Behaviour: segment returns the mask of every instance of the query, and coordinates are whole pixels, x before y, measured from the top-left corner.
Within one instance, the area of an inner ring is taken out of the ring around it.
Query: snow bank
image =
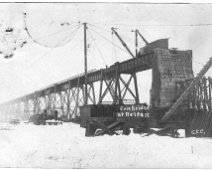
[[[0,128],[0,167],[49,168],[212,168],[212,163],[211,159],[212,155],[212,146],[211,139],[189,138],[178,138],[164,137],[153,135],[146,137],[136,134],[131,134],[128,136],[121,135],[117,136],[108,136],[108,135],[97,137],[84,137],[84,129],[79,127],[79,125],[71,123],[64,123],[66,124],[54,126],[56,125],[37,126],[29,124],[23,124],[11,127],[10,130],[4,130]]]

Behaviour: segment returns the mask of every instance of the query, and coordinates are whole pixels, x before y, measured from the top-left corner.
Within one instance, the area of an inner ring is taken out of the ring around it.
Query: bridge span
[[[43,109],[52,110],[58,109],[63,115],[67,115],[68,119],[77,116],[78,112],[78,106],[84,104],[85,78],[84,74],[80,74],[72,77],[63,81],[56,83],[47,87],[24,96],[20,97],[10,101],[0,104],[1,113],[5,118],[18,117],[22,119],[26,119],[32,114],[36,114],[41,113]],[[150,53],[139,56],[139,57],[130,59],[123,62],[118,62],[108,67],[99,70],[95,70],[88,72],[88,101],[93,104],[100,103],[104,101],[105,96],[109,94],[112,98],[112,103],[120,103],[124,101],[127,91],[129,92],[138,104],[139,100],[136,73],[142,71],[147,70],[152,68],[152,59],[154,55],[154,52],[150,52]],[[94,86],[94,82],[100,82],[99,91],[98,97]],[[134,91],[129,88],[130,83],[134,83],[135,88]],[[122,77],[123,73],[125,75],[130,75],[127,81]],[[120,89],[120,84],[123,84],[124,88]]]
[[[192,54],[190,50],[186,51],[172,50],[168,49],[168,39],[163,39],[152,43],[138,53],[137,57],[122,62],[118,62],[108,67],[88,72],[87,77],[87,98],[88,104],[103,104],[110,101],[110,104],[124,104],[129,101],[136,104],[139,103],[139,93],[136,73],[147,70],[152,69],[152,87],[150,97],[151,98],[150,107],[165,107],[172,104],[175,97],[174,91],[175,89],[174,85],[176,80],[182,80],[190,78],[193,78],[192,65]],[[0,113],[1,119],[6,120],[14,118],[18,118],[26,121],[32,114],[40,114],[45,110],[50,113],[57,110],[61,116],[63,116],[68,120],[77,118],[79,115],[79,107],[85,104],[85,74],[80,74],[60,82],[58,82],[47,87],[29,94],[4,103],[0,104]],[[169,79],[171,74],[173,80],[170,85]],[[169,94],[168,98],[164,98],[163,96]],[[164,89],[166,90],[164,94]]]

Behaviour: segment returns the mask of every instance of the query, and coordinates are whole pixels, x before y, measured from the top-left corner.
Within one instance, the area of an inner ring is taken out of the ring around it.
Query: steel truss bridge
[[[22,120],[27,120],[31,114],[39,114],[45,109],[49,112],[56,110],[61,114],[65,116],[69,119],[73,119],[79,116],[79,106],[84,105],[85,101],[85,75],[81,74],[68,79],[61,82],[56,83],[50,86],[22,97],[13,100],[0,105],[0,113],[1,119],[8,120],[12,118],[18,118]],[[135,103],[139,103],[139,97],[138,90],[136,73],[138,72],[147,70],[152,68],[152,60],[155,52],[152,52],[147,54],[138,56],[137,58],[133,58],[120,63],[118,62],[111,66],[106,68],[94,71],[90,71],[87,75],[88,103],[93,104],[102,104],[105,100],[107,96],[111,96],[113,104],[120,104],[125,102],[127,98],[126,95],[127,93],[131,95]],[[98,83],[98,86],[94,86],[94,83]],[[134,88],[130,88],[131,83]]]
[[[160,74],[166,77],[174,76],[179,77],[183,71],[183,75],[193,75],[192,68],[192,57],[190,49],[189,51],[168,50],[168,40],[164,39],[149,43],[144,38],[139,32],[138,30],[135,30],[135,44],[136,50],[134,55],[120,36],[115,28],[111,28],[112,31],[117,37],[132,58],[122,62],[118,62],[108,67],[97,70],[93,70],[87,73],[87,47],[86,36],[87,24],[84,22],[84,45],[85,67],[85,74],[80,74],[37,91],[19,98],[0,104],[0,120],[7,121],[16,118],[22,120],[28,120],[31,115],[40,114],[45,111],[50,114],[58,110],[60,116],[67,120],[76,121],[80,116],[78,107],[89,104],[105,104],[109,98],[110,102],[117,105],[126,104],[130,97],[132,104],[139,104],[139,97],[136,73],[147,70],[152,69],[154,77],[159,78]],[[165,93],[163,100],[169,99],[169,104],[173,104],[167,113],[162,118],[163,121],[174,115],[176,111],[181,104],[186,98],[190,92],[191,89],[196,85],[211,66],[212,64],[212,58],[208,62],[186,90],[181,87],[181,91],[184,91],[177,100],[174,104],[170,102],[173,98],[173,81],[171,86],[167,86],[166,81],[163,88],[167,90],[164,94],[160,93],[163,97]],[[169,59],[173,60],[171,63],[174,64],[174,58],[183,58],[183,63],[178,62],[175,66],[178,66],[174,70],[164,69],[166,71],[162,73],[157,67],[161,67],[156,64],[160,59],[164,66],[165,67],[169,68],[163,64],[170,60]],[[145,42],[146,46],[142,49],[143,51],[138,53],[138,35]],[[158,98],[159,93],[158,88],[159,84],[155,83],[151,90],[153,90],[151,96]],[[210,99],[211,104],[211,91],[204,90],[209,93]],[[186,68],[181,69],[180,65],[186,65],[189,67],[183,66]],[[155,99],[156,103],[150,103],[150,105],[158,105]]]

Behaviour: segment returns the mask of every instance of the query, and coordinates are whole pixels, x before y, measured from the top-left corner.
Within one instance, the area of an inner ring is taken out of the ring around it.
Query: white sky
[[[128,54],[121,51],[116,48],[116,56],[113,46],[102,38],[91,29],[93,29],[108,39],[112,41],[112,36],[109,31],[112,26],[118,28],[118,32],[123,35],[133,52],[134,48],[133,44],[134,35],[130,30],[138,28],[147,40],[151,42],[157,39],[170,37],[169,46],[184,50],[190,49],[193,50],[193,65],[195,74],[201,69],[202,65],[196,62],[205,63],[212,54],[212,26],[175,26],[178,25],[204,24],[212,24],[212,4],[127,4],[107,3],[103,4],[73,3],[65,3],[29,4],[10,4],[0,4],[0,21],[6,25],[11,25],[19,28],[23,28],[23,17],[22,12],[27,12],[27,25],[34,39],[39,38],[64,29],[60,24],[63,22],[86,22],[104,29],[89,26],[88,30],[95,40],[95,44],[89,34],[87,39],[90,46],[88,50],[88,64],[89,69],[105,67],[105,64],[109,65],[117,61],[122,61],[131,58]],[[28,43],[24,48],[17,50],[13,58],[9,60],[5,60],[2,56],[0,59],[0,76],[1,80],[0,87],[0,102],[12,99],[27,94],[56,82],[83,72],[83,28],[79,29],[73,40],[72,39],[71,32],[76,29],[74,28],[40,40],[41,43],[51,45],[60,44],[61,40],[72,41],[63,46],[56,48],[48,48],[32,42]],[[149,101],[149,89],[151,84],[150,79],[151,71],[146,74],[138,74],[140,92],[142,100]],[[121,45],[114,35],[114,42],[120,46]],[[100,55],[96,47],[96,43],[100,50],[103,56]],[[156,26],[158,25],[173,25],[171,26]],[[212,69],[207,74],[211,75]],[[144,45],[140,40],[140,46]],[[77,24],[73,23],[73,26]]]

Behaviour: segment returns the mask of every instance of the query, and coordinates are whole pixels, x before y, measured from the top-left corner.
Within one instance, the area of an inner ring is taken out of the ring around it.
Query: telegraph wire
[[[106,25],[115,25],[127,27],[137,26],[144,27],[198,27],[205,26],[203,27],[208,26],[212,26],[212,23],[208,23],[192,24],[174,24],[170,25],[172,24],[168,25],[164,24],[165,25],[153,24],[147,24],[149,25],[141,24],[133,24],[117,23],[113,23],[111,24],[107,23],[103,24],[105,23],[93,23],[91,24]]]
[[[31,66],[35,64],[41,59],[51,53],[52,51],[55,47],[51,48],[49,50],[39,57],[33,62],[28,66]],[[58,44],[61,43],[67,38],[66,36],[63,40],[58,43]],[[75,29],[74,33],[76,31]],[[73,32],[72,31],[72,33],[73,33]],[[60,45],[58,45],[58,46],[59,46]]]
[[[97,28],[107,32],[111,33],[111,31],[107,30],[106,29],[99,26],[93,25],[94,24],[89,24],[89,25]],[[119,33],[122,37],[128,41],[134,42],[135,41],[131,38],[127,37],[127,36],[122,34],[122,33],[119,32]],[[138,41],[139,45],[141,45],[140,41],[139,43]]]
[[[50,48],[49,50],[39,57],[33,62],[28,66],[30,66],[38,62],[38,60],[39,60],[44,57],[48,55],[55,47],[54,48]],[[73,40],[76,35],[78,30],[81,28],[82,24],[80,24],[77,29],[70,33],[70,35],[74,34],[71,40],[68,41],[71,42]],[[58,46],[66,40],[69,36],[68,36],[63,39],[63,40],[59,42],[57,46]]]
[[[35,40],[31,37],[34,42],[37,40],[39,40],[47,38],[62,32],[69,30],[78,26],[82,26],[82,24],[78,24],[74,26],[68,26],[68,28],[55,32],[51,34],[40,37]],[[114,38],[112,33],[112,41],[109,40],[105,37],[99,33],[98,33],[93,29],[91,29],[95,32],[111,43],[113,43],[112,44],[114,48],[116,59],[117,61],[117,56],[116,47],[117,47],[128,54],[127,52],[120,47],[114,43]],[[212,26],[212,24],[191,24],[189,25],[141,25],[144,26]],[[106,63],[101,51],[100,50],[90,31],[89,32],[91,38],[94,42],[99,53],[104,63],[106,64]],[[111,33],[111,31],[105,29],[99,26],[97,26],[93,24],[88,23],[90,26],[95,27],[97,28],[105,31]],[[108,25],[114,25],[137,26],[135,25],[117,24],[107,24],[95,23],[95,24]],[[129,41],[134,42],[134,40],[130,38],[127,37],[121,33],[119,33],[120,35]],[[205,65],[197,61],[194,60],[193,59],[194,63],[198,64],[202,66],[204,66]],[[69,36],[67,36],[57,45],[55,46],[57,47],[64,42],[64,40]],[[78,30],[80,28],[78,27],[76,30],[71,33],[71,34]],[[47,52],[41,56],[44,56],[48,54],[48,52]],[[30,35],[28,31],[28,28],[27,31],[29,35]],[[73,23],[77,23],[77,22],[71,22]],[[50,52],[52,49],[51,47]],[[71,38],[70,42],[72,40]]]
[[[94,43],[92,39],[91,38],[91,37],[87,31],[88,35],[87,33],[88,37],[87,35],[88,48],[87,53],[88,51],[88,56],[91,56],[95,59],[93,60],[96,60],[96,62],[99,58],[99,51],[98,51],[93,43]],[[104,61],[105,60],[101,60],[102,64]],[[105,63],[102,65],[107,65]],[[101,54],[100,56],[102,57]],[[92,57],[88,57],[90,58]],[[92,62],[92,59],[91,60]]]
[[[116,59],[116,63],[117,61],[117,55],[116,48],[114,44],[114,37],[112,32],[111,36],[112,34],[112,40],[113,44],[114,52]]]
[[[97,28],[107,32],[111,33],[111,31],[105,29],[99,26],[94,25],[92,24],[88,24],[90,25]],[[121,35],[127,39],[134,42],[135,41],[127,37],[126,36],[119,33]]]
[[[92,28],[89,28],[101,37],[113,45],[114,45],[120,49],[121,50],[129,55],[130,54],[119,46],[115,44],[113,44],[113,42],[112,41],[108,39],[104,36],[98,32],[96,31]]]
[[[80,22],[77,23],[79,24],[74,26],[70,25],[69,24],[68,28],[55,32],[48,35],[42,36],[44,37],[40,37],[36,39],[33,38],[33,37],[30,33],[27,26],[27,14],[25,13],[23,13],[24,17],[24,28],[28,35],[33,41],[33,42],[46,47],[49,47],[38,42],[38,40],[48,38],[49,37],[57,34],[71,29],[76,27],[80,25]],[[74,23],[73,21],[72,23]]]
[[[90,29],[100,36],[107,41],[113,45],[117,47],[121,50],[129,55],[130,54],[119,46],[114,43],[98,32],[94,30],[94,29],[90,27]],[[148,63],[143,61],[143,63],[150,67],[151,67]]]
[[[48,38],[49,37],[57,34],[71,29],[81,25],[82,24],[77,24],[79,25],[76,25],[72,27],[62,30],[56,32],[45,36],[41,37],[37,39],[34,39],[29,32],[28,29],[25,29],[27,32],[29,36],[33,41],[33,42],[45,47],[49,48],[49,46],[47,45],[41,44],[43,43],[38,42],[38,40]],[[57,47],[60,45],[55,46]]]
[[[92,31],[93,31],[107,41],[113,45],[115,51],[116,61],[117,59],[117,54],[116,47],[123,51],[124,52],[128,54],[128,52],[121,48],[121,47],[114,43],[113,34],[112,35],[112,41],[111,41],[104,36],[103,35],[92,28],[90,27]],[[76,25],[72,27],[62,30],[46,36],[39,38],[41,39],[46,38],[48,37],[56,34],[70,29],[78,26],[78,28],[74,31],[70,33],[70,35],[75,32],[79,30],[78,29],[83,25],[81,24],[77,24],[79,25]],[[90,31],[88,31],[89,34],[91,38],[95,44],[96,45],[96,49],[97,49],[104,63],[106,64],[106,62],[103,55],[98,46]],[[101,29],[107,32],[111,33],[112,32],[98,26],[93,25],[88,23],[90,25],[99,29]],[[39,56],[39,60],[40,58],[46,56],[49,52],[50,53],[53,48],[50,49],[50,50],[45,53],[40,57]],[[68,36],[66,37],[60,42],[59,43],[56,47],[57,47],[66,40]],[[193,62],[202,66],[203,66],[205,65],[197,61],[193,60]],[[120,35],[131,41],[133,41],[133,40],[127,37],[122,35],[121,33]],[[31,64],[31,65],[37,62],[37,59],[36,61]],[[149,66],[149,64],[145,62],[143,63],[146,64]],[[74,37],[73,38],[68,42],[72,41],[72,40]]]
[[[197,25],[193,24],[189,24],[191,25],[177,25],[180,26],[207,26],[208,25],[212,26],[212,24],[195,24]],[[99,29],[103,30],[107,32],[111,32],[99,26],[94,25],[94,23],[92,24],[88,24]],[[129,41],[133,42],[135,41],[127,37],[121,33],[119,33],[121,36]],[[200,62],[193,60],[193,62],[202,66],[203,66],[205,65]],[[115,43],[114,45],[113,38],[111,43],[113,44],[113,45],[116,50],[115,46],[117,46]],[[163,26],[178,26],[176,25],[160,25]],[[156,26],[158,25],[153,25]],[[105,25],[107,25],[106,23]],[[145,64],[147,64],[146,62]]]
[[[28,35],[32,40],[32,41],[29,42],[29,40],[27,44],[29,48],[31,46],[35,43],[38,44],[38,43],[34,41],[31,36],[27,33]],[[49,48],[52,48],[48,46],[46,46],[44,45],[39,43],[39,45]],[[45,36],[46,37],[49,35],[45,35],[44,37],[40,37],[42,40]],[[60,32],[60,31],[58,32],[53,33],[53,34],[57,35],[56,34]],[[79,24],[74,27],[79,26],[80,26],[80,24]],[[53,48],[55,48],[55,47],[51,47]],[[65,29],[64,31],[66,31]],[[62,32],[62,29],[61,31]]]
[[[57,34],[71,29],[76,27],[80,25],[80,24],[73,26],[59,31],[53,33],[42,37],[36,38],[36,40],[39,40],[47,38]]]
[[[105,29],[99,26],[98,26],[88,23],[89,25],[97,28],[105,31],[111,33],[111,31]]]
[[[197,24],[179,25],[144,25],[130,25],[119,23],[121,24],[112,24],[94,23],[88,23],[90,26],[95,27],[104,31],[110,33],[112,32],[101,27],[96,25],[96,24],[101,25],[118,25],[127,27],[134,26],[147,26],[147,27],[151,26],[155,27],[160,26],[178,26],[182,27],[193,26],[191,27],[198,26],[212,26],[212,24]],[[83,26],[80,24],[73,26],[68,26],[68,28],[64,29],[48,35],[41,37],[40,37],[35,40],[32,37],[29,33],[27,27],[25,28],[29,35],[32,39],[35,42],[43,46],[45,46],[37,42],[37,40],[44,39],[62,32],[65,31],[69,30],[78,26]],[[92,30],[93,31],[100,36],[113,45],[115,51],[116,59],[117,61],[117,56],[116,47],[128,54],[129,53],[122,48],[116,44],[114,43],[113,34],[112,37],[112,41],[111,41],[101,34],[92,28],[90,27]],[[100,50],[90,31],[89,30],[89,34],[91,38],[94,42],[99,53],[104,63],[106,64],[106,63],[101,51]],[[133,42],[135,41],[131,39],[122,34],[120,34],[121,36],[129,41]],[[50,50],[40,57],[46,56],[52,49],[53,48],[51,48]],[[64,39],[56,46],[57,48],[63,41],[64,43]],[[203,65],[202,63],[195,61],[194,62],[198,64]],[[76,30],[71,33],[71,34],[78,30],[79,28],[76,29]],[[71,38],[70,42],[72,40]],[[67,38],[66,36],[65,39]],[[147,64],[146,62],[145,64]]]
[[[82,24],[79,24],[78,27],[79,28],[77,28],[68,35],[72,35],[73,33],[74,35],[72,38],[72,40],[71,38],[68,42],[72,41],[75,36],[80,28],[82,27]],[[68,36],[64,38],[63,41],[64,41],[70,36]],[[63,42],[59,42],[57,46],[56,46],[57,48],[60,44],[61,43]],[[76,34],[74,34],[74,33],[75,33]]]
[[[113,44],[113,42],[109,40],[105,37],[93,29],[91,27],[92,30],[98,34],[103,38],[109,42],[123,51],[128,54],[127,52],[117,45],[115,44]],[[195,62],[204,66],[204,64],[202,64],[199,62],[193,61]],[[149,66],[151,66],[146,62],[142,62],[145,64]]]
[[[53,48],[59,47],[62,43],[63,45],[63,42],[67,41],[65,40],[69,38],[69,36],[73,35],[74,36],[65,43],[67,44],[68,43],[73,40],[73,39],[76,35],[78,31],[82,26],[82,24],[79,24],[77,28],[64,38],[61,42],[61,43],[57,43],[59,44],[55,47]],[[65,45],[65,44],[64,44],[64,45]]]
[[[95,44],[98,51],[105,65],[107,65],[107,64],[102,53],[95,40],[89,30],[88,31],[88,32],[91,38]]]

